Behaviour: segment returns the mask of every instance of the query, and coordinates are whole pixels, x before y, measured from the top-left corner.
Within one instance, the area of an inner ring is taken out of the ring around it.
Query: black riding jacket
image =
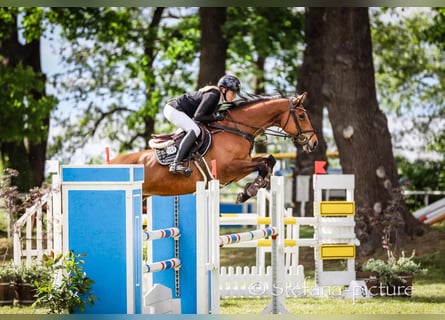
[[[213,86],[208,86],[194,92],[184,94],[170,100],[169,104],[176,109],[185,113],[194,120],[202,123],[206,123],[216,121],[216,117],[215,113],[217,109],[221,94],[218,88]]]

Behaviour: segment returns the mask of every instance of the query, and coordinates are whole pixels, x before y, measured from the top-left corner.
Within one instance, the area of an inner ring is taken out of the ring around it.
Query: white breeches
[[[191,130],[195,131],[196,137],[199,137],[200,133],[200,129],[198,125],[186,114],[183,112],[179,111],[173,107],[166,103],[163,113],[166,119],[170,121],[171,123],[187,132]]]

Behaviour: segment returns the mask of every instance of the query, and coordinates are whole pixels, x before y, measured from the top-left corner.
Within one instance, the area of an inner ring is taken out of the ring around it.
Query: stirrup
[[[190,168],[190,167],[183,166],[182,164],[178,162],[179,163],[172,163],[169,168],[169,172],[177,174],[180,174],[185,176],[188,177],[191,175],[192,171]]]

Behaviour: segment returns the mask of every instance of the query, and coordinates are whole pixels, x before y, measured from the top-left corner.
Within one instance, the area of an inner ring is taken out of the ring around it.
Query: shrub
[[[392,283],[400,277],[400,273],[424,274],[426,274],[427,270],[422,268],[420,264],[414,261],[415,252],[413,251],[412,255],[407,258],[402,250],[402,255],[397,259],[392,252],[388,250],[388,259],[385,261],[380,259],[376,259],[372,258],[368,260],[363,264],[362,269],[363,271],[374,272],[378,274],[379,281],[383,284],[387,285]]]
[[[67,312],[71,313],[77,310],[84,311],[86,305],[94,305],[94,301],[98,298],[90,293],[94,281],[87,277],[83,269],[84,260],[80,259],[86,255],[75,254],[72,250],[65,255],[60,254],[56,256],[48,255],[43,255],[43,261],[45,268],[49,271],[46,277],[34,282],[37,292],[37,299],[33,305],[40,305],[49,308],[49,313],[62,313]]]

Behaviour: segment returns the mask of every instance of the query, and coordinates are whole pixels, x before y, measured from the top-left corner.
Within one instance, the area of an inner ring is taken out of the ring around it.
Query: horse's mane
[[[268,95],[261,95],[249,94],[239,95],[240,99],[236,100],[231,103],[233,105],[229,108],[231,109],[245,107],[259,102],[273,100],[283,98],[286,96],[282,93],[278,93],[280,94]]]

